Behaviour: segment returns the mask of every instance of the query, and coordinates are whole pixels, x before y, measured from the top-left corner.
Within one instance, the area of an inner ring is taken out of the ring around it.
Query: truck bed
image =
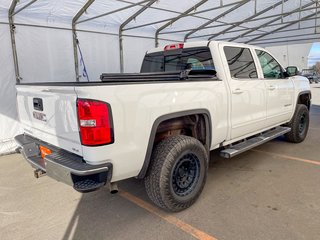
[[[192,81],[206,81],[219,80],[216,76],[216,72],[211,70],[194,70],[190,71],[164,72],[142,73],[103,73],[100,77],[100,81],[76,82],[48,82],[22,83],[16,84],[19,85],[42,86],[85,86],[108,85],[136,84],[157,83],[167,83],[171,82]]]

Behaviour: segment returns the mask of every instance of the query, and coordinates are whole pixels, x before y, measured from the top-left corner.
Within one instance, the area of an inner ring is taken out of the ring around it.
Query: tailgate
[[[82,151],[80,138],[79,134],[77,113],[77,109],[76,105],[77,97],[73,86],[51,86],[17,85],[17,96],[18,112],[24,132],[32,136],[55,146],[82,156]]]

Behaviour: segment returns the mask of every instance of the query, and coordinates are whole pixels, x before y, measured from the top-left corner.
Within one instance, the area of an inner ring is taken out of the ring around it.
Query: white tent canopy
[[[7,145],[3,144],[21,130],[16,120],[15,93],[14,87],[16,81],[26,82],[57,81],[80,81],[87,80],[84,70],[84,62],[89,80],[96,80],[102,72],[138,72],[145,51],[159,44],[163,45],[173,41],[221,40],[242,42],[264,46],[277,45],[289,43],[304,43],[313,42],[320,38],[320,33],[318,8],[320,4],[318,0],[181,0],[174,1],[170,0],[43,0],[0,0],[0,63],[2,67],[0,78],[1,87],[0,92],[0,154],[13,146],[12,142]],[[77,42],[80,47],[80,53]]]

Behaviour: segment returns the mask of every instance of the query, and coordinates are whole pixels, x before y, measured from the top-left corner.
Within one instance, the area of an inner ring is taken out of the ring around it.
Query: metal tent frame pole
[[[111,34],[119,37],[120,72],[124,72],[124,63],[123,40],[123,36],[153,39],[155,40],[155,45],[158,46],[160,39],[174,41],[170,39],[159,38],[160,35],[172,33],[187,32],[184,37],[184,41],[195,38],[206,37],[210,40],[223,34],[228,33],[245,31],[241,29],[233,30],[238,27],[247,28],[240,25],[248,22],[257,21],[262,19],[275,18],[261,25],[253,27],[241,34],[228,40],[233,41],[239,38],[256,36],[245,43],[254,42],[266,42],[268,39],[256,41],[275,32],[293,31],[295,30],[282,30],[299,22],[299,28],[294,31],[298,31],[307,28],[300,28],[300,22],[315,19],[315,29],[317,28],[318,10],[319,5],[317,1],[312,0],[310,3],[303,5],[300,4],[298,8],[288,12],[284,12],[284,4],[290,0],[282,0],[258,12],[257,11],[257,0],[254,0],[254,14],[241,21],[233,22],[223,22],[218,20],[253,0],[243,0],[230,3],[223,5],[222,0],[220,6],[197,11],[197,8],[209,0],[198,0],[199,2],[190,8],[182,12],[151,6],[158,0],[144,0],[134,3],[124,0],[116,0],[129,4],[127,6],[86,19],[79,20],[82,16],[95,0],[88,0],[72,19],[72,29],[19,23],[15,25],[14,16],[33,4],[39,0],[32,0],[16,10],[19,0],[12,0],[8,13],[11,41],[15,73],[17,84],[21,81],[15,34],[15,26],[31,26],[56,29],[72,30],[75,71],[76,75],[76,81],[80,80],[79,72],[78,43],[77,32],[86,32],[102,34],[109,34],[102,32],[77,29],[77,24],[83,23],[135,7],[142,7],[119,26],[119,34]],[[155,9],[167,12],[178,14],[178,16],[126,28],[128,24],[147,9]],[[179,20],[186,17],[194,17],[208,21],[193,29],[188,29],[173,31],[162,31],[164,30]],[[124,34],[124,31],[135,29],[159,23],[164,23],[156,32],[154,38],[145,36]],[[198,36],[190,36],[199,31],[222,26],[227,26],[227,28],[217,33]],[[198,14],[226,7],[231,7],[212,19],[198,15]],[[282,6],[281,13],[258,18],[257,17],[281,5]],[[294,13],[299,13],[299,19],[283,23],[283,18]],[[261,30],[266,27],[276,26],[283,25],[269,33]],[[316,12],[303,18],[301,16],[301,12],[316,9]],[[260,31],[264,33],[258,34],[249,34],[255,31]],[[215,22],[222,23],[214,26],[208,26]],[[282,39],[285,37],[275,37],[270,39]],[[307,8],[315,3],[316,7]],[[280,20],[282,23],[274,23]],[[277,41],[281,43],[286,41]],[[318,34],[315,31],[315,36]],[[291,41],[290,38],[287,42]]]
[[[210,11],[221,8],[229,6],[231,6],[235,5],[239,3],[244,0],[239,0],[236,2],[232,2],[227,4],[221,5],[217,7],[208,8],[200,11],[199,12],[190,14],[191,15],[198,15],[198,14]],[[152,9],[167,12],[174,13],[180,15],[182,12],[175,11],[175,10],[161,8],[159,7],[151,6],[148,8]],[[117,1],[126,3],[131,4],[133,3],[125,0],[115,0]],[[207,18],[200,16],[196,16],[195,17],[204,19],[208,19]],[[144,6],[141,3],[137,5]]]
[[[290,1],[288,0],[284,0],[283,2],[279,2],[269,7],[264,9],[264,10],[257,12],[253,15],[245,19],[244,20],[233,25],[224,30],[214,34],[207,39],[210,40],[220,35],[222,35],[239,26],[243,23],[246,22],[250,21],[250,20],[259,16],[269,11],[274,9],[280,5],[282,5],[284,1],[285,2]]]
[[[229,40],[230,41],[234,41],[239,38],[242,38],[250,33],[251,33],[257,30],[257,29],[266,27],[273,23],[282,19],[282,17],[285,17],[290,15],[300,10],[308,7],[314,4],[314,2],[313,2],[306,4],[301,7],[300,6],[297,8],[284,14],[279,17],[276,18],[261,25],[257,26],[246,32]]]
[[[147,2],[149,2],[149,0],[144,0],[139,2],[120,8],[115,10],[102,14],[86,19],[76,22],[76,24],[78,24],[86,22],[99,18],[115,13],[129,9],[133,7],[135,7]]]
[[[18,58],[17,51],[15,36],[15,29],[14,16],[28,7],[35,3],[38,0],[33,0],[28,3],[16,11],[16,7],[19,0],[13,0],[11,3],[8,13],[8,18],[10,30],[11,42],[13,57],[16,80],[16,83],[20,83],[20,82],[22,79],[20,75],[19,64]]]
[[[266,36],[267,36],[281,30],[293,25],[299,22],[299,21],[308,19],[316,15],[317,14],[315,11],[315,13],[308,15],[300,19],[293,21],[292,22],[276,29],[272,30],[272,32],[265,33],[253,38],[254,39],[251,39],[245,42],[246,44],[250,42],[254,42],[254,41]]]
[[[309,29],[314,29],[314,26],[309,26],[311,27],[307,27],[296,29],[290,29],[279,31],[276,33],[292,32]],[[227,38],[218,38],[217,41],[226,41],[230,39],[230,38],[225,37]],[[249,37],[253,37],[260,36],[260,33],[255,33],[257,34],[253,34],[246,36]],[[305,21],[313,20],[316,18],[312,18],[304,20]],[[288,38],[286,37],[292,37],[290,36],[284,36],[284,37]],[[277,37],[280,38],[284,38],[282,37]],[[301,22],[303,22],[302,20]],[[290,23],[289,21],[288,23]],[[300,35],[301,37],[301,34]]]
[[[12,17],[20,12],[26,8],[30,6],[36,2],[37,1],[39,0],[33,0],[31,1],[30,2],[26,4],[22,7],[14,12],[13,13],[11,16],[12,16]]]
[[[232,6],[240,2],[233,2],[235,3],[224,4],[226,5],[210,8],[196,12],[187,14],[186,14],[182,17],[192,17],[200,19],[209,20],[211,19],[204,17],[202,17],[198,16],[198,14],[204,13],[206,12],[215,10],[230,6]],[[152,25],[161,23],[170,21],[176,18],[177,17],[173,17],[169,18],[161,20],[135,26],[129,28],[125,28],[125,30],[130,30],[139,28]],[[179,13],[179,15],[182,15],[184,13]],[[150,7],[150,9],[155,9],[152,7]],[[159,33],[160,36],[163,33]]]
[[[201,1],[197,3],[197,4],[186,10],[186,11],[174,18],[170,21],[162,26],[158,29],[157,30],[155,34],[155,46],[158,47],[159,43],[159,33],[163,30],[169,26],[170,26],[180,19],[186,16],[191,12],[194,11],[200,6],[207,2],[209,0],[201,0]]]
[[[147,9],[158,0],[150,0],[150,1],[136,12],[120,25],[119,30],[119,43],[120,61],[120,72],[123,73],[124,71],[124,62],[123,45],[123,35],[124,27],[128,24],[133,20]]]
[[[243,0],[243,1],[236,5],[224,12],[215,17],[211,20],[203,24],[197,28],[189,32],[185,35],[184,40],[186,42],[190,35],[191,35],[198,31],[203,29],[205,27],[221,18],[237,9],[242,6],[251,1],[252,0]]]
[[[76,81],[78,82],[80,81],[79,68],[79,60],[77,47],[78,43],[77,32],[76,28],[77,22],[80,18],[92,4],[95,0],[88,0],[85,5],[81,8],[73,18],[72,21],[72,29],[73,43],[74,59],[75,69]]]
[[[294,42],[309,41],[309,40],[313,42],[315,42],[312,40],[319,40],[320,36],[320,34],[318,37],[318,33],[315,38],[306,38],[294,39],[282,40],[278,41],[264,42],[259,42],[258,44],[262,45],[277,44],[287,43]]]
[[[272,41],[276,40],[285,41],[286,38],[288,40],[290,38],[290,40],[294,40],[295,39],[291,39],[291,38],[295,38],[303,36],[304,37],[308,36],[312,36],[314,37],[319,35],[320,33],[317,34],[311,33],[307,34],[302,34],[304,35],[299,34],[287,36],[276,37],[272,38],[263,39],[256,41],[254,41],[254,44],[260,44],[260,42]],[[283,40],[280,39],[285,39]]]
[[[15,28],[13,16],[14,11],[17,4],[18,0],[13,0],[9,9],[9,15],[8,13],[9,20],[10,32],[12,49],[14,64],[16,80],[17,83],[20,83],[21,78],[20,76],[19,69],[19,65],[18,61],[16,45],[15,36]]]
[[[245,23],[258,21],[276,17],[285,15],[287,13],[278,13],[280,14],[276,14],[263,17],[259,18],[255,18],[248,21],[239,21],[235,22],[223,23],[220,21],[216,21],[222,23],[222,24],[217,25],[213,26],[209,26],[203,27],[203,29],[201,30],[215,28],[224,26],[228,26],[237,24],[241,24]],[[160,33],[160,35],[162,35],[176,33],[186,32],[191,30],[195,30],[196,28],[194,29],[187,29],[172,31],[168,31]],[[210,34],[205,34],[207,35],[194,36],[187,38],[190,39],[195,38],[208,37],[212,35]],[[311,7],[313,8],[306,8],[301,10],[297,10],[294,12],[301,12],[315,9],[315,7]],[[280,25],[284,23],[282,23],[277,24]],[[193,14],[189,14],[190,16]],[[257,30],[259,30],[258,28]]]

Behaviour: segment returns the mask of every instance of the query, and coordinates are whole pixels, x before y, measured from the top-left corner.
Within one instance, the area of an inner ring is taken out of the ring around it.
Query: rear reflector
[[[165,46],[164,51],[177,49],[181,49],[185,46],[184,45],[183,43],[176,43],[178,44],[173,44]]]
[[[107,103],[100,101],[85,99],[78,99],[77,102],[80,133],[81,141],[82,145],[91,146],[96,146],[110,144],[114,142],[114,141],[111,110],[110,105]]]
[[[41,145],[39,147],[41,155],[41,157],[43,160],[45,156],[50,154],[53,152],[51,150]]]

